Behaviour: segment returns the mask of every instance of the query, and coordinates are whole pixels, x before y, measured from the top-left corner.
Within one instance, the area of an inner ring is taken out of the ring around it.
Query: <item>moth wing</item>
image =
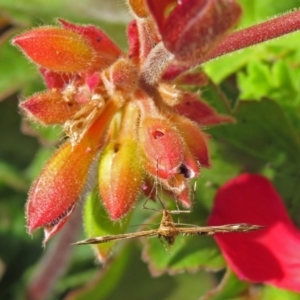
[[[199,227],[201,226],[193,227],[178,227],[176,228],[178,233],[180,234],[195,235],[212,235],[218,233],[240,232],[246,232],[256,230],[263,228],[263,226],[258,225],[254,225],[242,223],[240,224],[232,224],[217,226],[209,226]]]
[[[94,244],[105,243],[107,242],[123,240],[127,239],[136,238],[147,236],[153,236],[157,235],[157,230],[148,230],[146,231],[142,231],[131,233],[122,234],[116,235],[111,235],[96,237],[91,238],[74,243],[71,245],[75,245]]]

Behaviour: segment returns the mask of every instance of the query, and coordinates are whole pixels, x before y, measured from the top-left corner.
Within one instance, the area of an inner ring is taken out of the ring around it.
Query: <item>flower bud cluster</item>
[[[198,0],[194,1],[184,0],[127,0],[135,19],[128,27],[129,53],[124,53],[99,29],[92,25],[82,26],[59,20],[61,27],[43,26],[21,34],[13,39],[13,44],[19,47],[30,60],[37,64],[48,90],[34,94],[20,104],[29,118],[45,125],[60,124],[68,137],[66,141],[48,162],[31,188],[27,205],[28,232],[43,226],[46,232],[45,241],[61,228],[74,208],[87,181],[89,169],[93,163],[98,164],[98,181],[99,193],[110,217],[114,220],[120,219],[131,209],[145,185],[153,186],[157,183],[186,207],[191,205],[189,189],[191,179],[199,176],[202,167],[210,167],[207,136],[200,127],[231,121],[229,117],[220,115],[197,96],[180,86],[180,81],[186,86],[205,81],[203,73],[184,71],[197,65],[197,60],[208,54],[236,23],[240,14],[240,8],[234,0]]]

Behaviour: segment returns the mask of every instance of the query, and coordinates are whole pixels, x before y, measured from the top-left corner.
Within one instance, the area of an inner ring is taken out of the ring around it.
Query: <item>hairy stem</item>
[[[262,23],[253,26],[233,33],[226,38],[220,45],[205,58],[202,62],[207,61],[220,56],[263,42],[269,40],[282,36],[300,29],[300,10],[294,12],[283,15]]]

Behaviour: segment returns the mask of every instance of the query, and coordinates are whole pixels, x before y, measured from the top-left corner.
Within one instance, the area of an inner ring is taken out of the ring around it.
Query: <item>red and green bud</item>
[[[100,194],[109,215],[111,219],[116,220],[123,217],[131,208],[136,201],[141,190],[142,183],[144,178],[144,169],[141,160],[138,142],[136,138],[137,134],[137,128],[140,115],[140,110],[136,105],[129,103],[123,110],[121,126],[118,126],[118,119],[110,125],[109,135],[110,141],[104,150],[100,158],[99,167],[99,188]],[[115,138],[117,134],[118,139]]]
[[[70,213],[73,209],[84,187],[88,175],[88,171],[91,164],[98,151],[108,123],[116,111],[116,108],[113,102],[109,102],[106,111],[96,120],[77,145],[73,145],[69,142],[65,143],[54,155],[48,162],[43,170],[31,188],[27,205],[27,225],[30,233],[39,227],[45,227],[45,242],[62,227]]]
[[[64,72],[68,73],[85,71],[93,64],[96,58],[96,53],[90,43],[79,34],[71,30],[57,27],[43,26],[24,33],[13,39],[13,44],[19,46],[26,55],[35,63],[41,66],[56,72]]]
[[[237,23],[241,14],[241,9],[238,3],[234,0],[195,0],[193,1],[183,0],[179,2],[176,0],[165,0],[161,1],[153,0],[147,0],[149,8],[158,25],[165,46],[169,51],[175,55],[176,59],[182,61],[197,62],[202,57],[208,54],[226,35]]]
[[[45,241],[51,237],[61,226],[61,224],[73,209],[83,188],[87,178],[88,170],[93,159],[96,154],[96,147],[92,148],[85,142],[79,144],[74,147],[68,142],[60,148],[48,162],[40,175],[35,182],[30,191],[27,206],[27,224],[30,234],[38,227],[46,227]],[[51,231],[46,229],[51,227]]]
[[[157,181],[161,183],[163,188],[185,206],[190,206],[190,179],[199,176],[201,166],[210,167],[207,138],[196,124],[211,125],[233,121],[232,117],[222,116],[195,95],[181,89],[180,84],[196,85],[203,84],[206,79],[199,72],[187,73],[188,69],[205,58],[235,24],[240,14],[240,6],[233,0],[126,0],[136,18],[128,27],[129,51],[126,55],[96,26],[79,26],[59,19],[61,27],[44,26],[21,34],[14,39],[13,44],[19,47],[39,68],[49,90],[32,95],[20,105],[30,117],[45,124],[61,124],[69,139],[50,159],[31,189],[27,206],[27,220],[29,233],[39,227],[45,227],[45,242],[62,227],[74,209],[87,180],[89,168],[99,151],[103,148],[99,161],[99,191],[107,212],[112,220],[118,220],[128,213],[133,206],[147,177],[154,187]],[[152,190],[144,191],[154,197]]]
[[[95,63],[94,61],[93,65],[93,69],[102,69],[110,65],[120,57],[122,53],[119,47],[110,39],[107,36],[104,32],[95,26],[91,25],[85,26],[73,24],[59,18],[59,21],[65,29],[67,29],[79,34],[94,50],[96,55]]]
[[[184,157],[184,144],[180,134],[174,125],[165,118],[161,118],[148,116],[144,118],[141,122],[139,133],[140,144],[145,160],[146,170],[153,175],[163,179],[166,179],[171,177],[178,173]]]
[[[21,102],[20,107],[25,110],[29,117],[42,123],[46,125],[57,124],[62,124],[72,117],[80,108],[80,104],[75,101],[72,101],[72,99],[64,99],[63,94],[56,90],[50,90],[48,91],[34,94],[23,102]]]
[[[188,149],[191,153],[195,157],[202,167],[210,167],[209,150],[207,144],[208,137],[207,134],[203,133],[199,127],[196,123],[184,117],[177,115],[172,116],[172,120],[176,125],[176,126],[181,133],[183,137]],[[188,159],[191,160],[190,154],[186,153]]]
[[[137,200],[144,177],[144,172],[139,154],[137,141],[128,138],[121,141],[121,143],[115,142],[111,142],[106,146],[100,159],[99,168],[99,188],[100,194],[109,215],[111,219],[116,220],[121,218],[127,214]]]

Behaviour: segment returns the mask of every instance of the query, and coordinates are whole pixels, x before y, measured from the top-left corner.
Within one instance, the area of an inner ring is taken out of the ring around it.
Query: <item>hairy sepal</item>
[[[220,114],[203,100],[196,95],[189,93],[184,93],[180,102],[178,105],[174,106],[175,111],[179,114],[185,116],[190,119],[194,121],[200,125],[205,126],[218,125],[224,123],[233,123],[236,121],[232,117]]]
[[[122,53],[119,47],[101,30],[95,26],[91,25],[83,26],[70,23],[65,20],[59,19],[59,21],[65,29],[67,29],[79,34],[79,35],[83,37],[86,42],[92,47],[95,52],[95,60],[93,64],[93,69],[102,69],[108,66],[118,59]]]
[[[184,144],[181,136],[175,127],[167,119],[151,117],[145,117],[140,126],[139,134],[142,152],[145,158],[146,167],[148,172],[153,175],[163,179],[167,179],[172,177],[179,172],[179,168],[183,161],[184,155]]]
[[[215,47],[237,23],[241,14],[241,9],[235,0],[181,0],[180,2],[173,0],[155,1],[157,0],[147,0],[148,6],[157,23],[165,46],[170,52],[174,54],[177,60],[181,61],[198,62],[200,57],[203,57]]]
[[[33,185],[30,191],[27,206],[27,223],[29,234],[39,227],[44,227],[49,228],[55,226],[65,221],[76,202],[84,186],[87,176],[89,167],[95,154],[95,147],[93,152],[85,143],[81,144],[74,147],[68,141],[53,156],[46,165],[42,172]],[[53,234],[57,231],[50,230]],[[50,238],[50,232],[47,237]]]
[[[60,147],[46,165],[37,179],[34,183],[30,191],[26,207],[27,225],[29,233],[40,227],[50,228],[47,238],[48,239],[61,228],[73,207],[79,199],[80,194],[83,190],[88,174],[89,168],[103,141],[107,126],[117,109],[114,102],[109,102],[104,113],[98,117],[82,138],[79,143],[73,145],[68,141]],[[53,231],[51,227],[58,225]]]
[[[137,200],[144,177],[144,173],[139,155],[138,146],[135,140],[129,138],[127,139],[123,139],[120,143],[112,142],[107,145],[100,159],[99,168],[99,188],[100,194],[109,215],[112,220],[117,220],[125,216],[129,211]]]
[[[201,131],[200,127],[194,122],[184,117],[178,115],[174,115],[172,119],[176,125],[176,126],[181,133],[188,148],[198,161],[202,167],[210,167],[209,151],[207,143],[208,137],[205,133]]]
[[[13,39],[13,44],[21,48],[22,51],[35,63],[41,66],[56,72],[63,72],[68,73],[81,72],[89,69],[96,59],[96,53],[88,41],[79,34],[71,30],[57,27],[43,26],[23,33]]]
[[[55,89],[35,94],[30,97],[24,101],[20,103],[20,107],[25,110],[29,117],[35,120],[40,122],[45,125],[58,124],[62,124],[69,119],[80,109],[80,105],[75,101],[67,101],[59,91]]]

